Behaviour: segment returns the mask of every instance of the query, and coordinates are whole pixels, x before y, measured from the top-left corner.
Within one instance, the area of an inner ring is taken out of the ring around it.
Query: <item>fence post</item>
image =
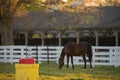
[[[119,54],[120,50],[118,47],[115,47],[115,65],[114,65],[116,68],[120,66],[120,52]]]
[[[13,46],[11,46],[9,47],[10,51],[9,50],[10,53],[10,63],[13,64]]]
[[[109,57],[110,64],[114,66],[115,64],[115,54],[113,53],[113,49],[111,48],[109,48],[109,54],[110,52]]]
[[[21,53],[20,54],[21,58],[25,58],[26,56],[25,57],[26,53],[24,56],[25,51],[23,50],[26,48],[22,47],[24,48],[21,48]]]
[[[62,51],[63,47],[59,46],[58,46],[57,50],[58,54],[57,52],[57,58],[58,58],[56,62],[57,63],[58,63],[60,56],[60,55]]]
[[[92,60],[92,64],[94,68],[95,66],[95,48],[96,47],[92,46],[92,55],[93,53]]]
[[[57,58],[56,63],[58,63],[59,59],[60,51],[60,47],[57,48],[57,53],[56,54]]]
[[[49,65],[49,46],[47,44],[47,62]]]
[[[5,46],[3,47],[4,51],[4,63],[8,62],[7,61],[7,50]]]
[[[41,46],[38,46],[38,63],[41,63]]]
[[[110,48],[110,64],[114,66],[115,68],[116,66],[116,48]]]
[[[118,55],[117,58],[118,56],[117,60],[118,59],[117,63],[119,67],[120,65],[120,47],[117,47],[117,53]]]
[[[36,63],[38,63],[38,46],[36,44]]]

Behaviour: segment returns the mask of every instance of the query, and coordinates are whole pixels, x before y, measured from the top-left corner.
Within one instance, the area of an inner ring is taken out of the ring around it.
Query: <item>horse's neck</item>
[[[63,49],[62,52],[60,56],[60,59],[63,60],[64,60],[65,54]]]

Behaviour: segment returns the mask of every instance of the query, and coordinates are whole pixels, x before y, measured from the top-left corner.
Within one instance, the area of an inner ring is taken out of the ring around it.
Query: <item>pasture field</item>
[[[46,62],[42,62],[40,65],[39,69],[39,73],[40,77],[39,75],[40,80],[120,80],[120,67],[116,68],[115,68],[112,66],[95,66],[92,70],[88,67],[90,66],[87,66],[87,69],[83,69],[83,65],[75,65],[75,69],[73,71],[71,67],[71,65],[67,70],[65,64],[64,66],[61,70],[59,69],[58,68],[58,64],[57,64],[53,62],[50,62],[48,65]],[[15,66],[14,66],[15,64],[12,65],[7,63],[6,64],[4,63],[0,63],[0,80],[15,80]]]

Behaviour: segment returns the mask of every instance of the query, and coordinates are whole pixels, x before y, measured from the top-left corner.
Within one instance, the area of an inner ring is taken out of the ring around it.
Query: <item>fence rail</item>
[[[120,47],[109,47],[97,46],[99,47],[96,46],[92,46],[93,56],[93,65],[114,65],[116,67],[120,66]]]
[[[54,62],[58,63],[58,60],[63,47],[61,46],[36,46],[38,47],[34,46],[0,46],[0,62],[9,63],[14,63],[19,62],[20,57],[21,58],[32,57],[34,57],[36,61],[37,59],[40,64],[43,61],[56,61]],[[110,47],[96,46],[92,46],[93,58],[93,66],[98,65],[111,65],[116,67],[120,66],[120,47]],[[79,65],[79,64],[83,64],[83,60],[82,57],[73,57],[74,61],[74,64]],[[67,63],[66,56],[65,58],[65,64]],[[87,64],[89,64],[88,61]]]

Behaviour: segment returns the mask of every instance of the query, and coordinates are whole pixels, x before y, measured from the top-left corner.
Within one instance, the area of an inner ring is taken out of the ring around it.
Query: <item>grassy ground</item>
[[[115,68],[112,66],[95,66],[92,70],[88,67],[90,66],[87,66],[87,69],[83,69],[83,66],[79,65],[77,65],[75,66],[75,70],[72,70],[72,69],[70,66],[67,70],[65,65],[63,68],[64,69],[59,70],[61,69],[58,69],[58,64],[54,63],[52,63],[48,64],[44,62],[40,64],[39,72],[40,78],[40,80],[120,80],[120,66],[119,68]],[[14,64],[12,65],[10,64],[0,63],[0,80],[15,80],[15,68]]]

